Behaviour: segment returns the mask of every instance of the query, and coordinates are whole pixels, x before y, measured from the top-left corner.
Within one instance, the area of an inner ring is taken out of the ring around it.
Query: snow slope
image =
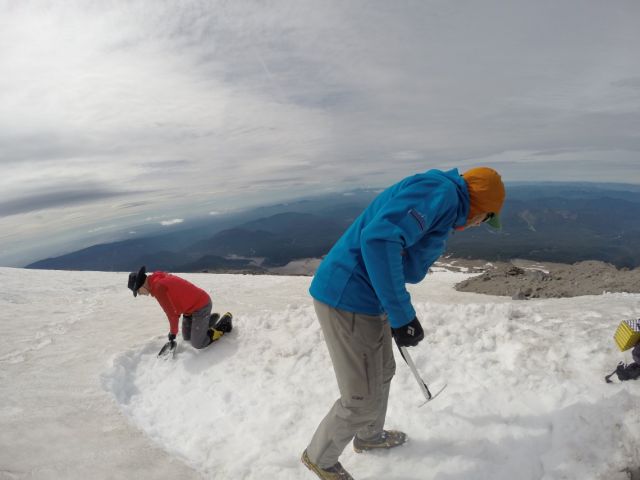
[[[337,386],[307,290],[309,277],[187,274],[183,276],[211,292],[216,312],[233,311],[236,329],[211,348],[200,352],[182,344],[173,362],[156,359],[169,326],[153,298],[133,298],[125,286],[127,274],[41,271],[0,268],[0,399],[0,479],[214,478],[219,479],[315,479],[298,461],[315,428],[337,396]],[[411,291],[427,339],[411,351],[418,368],[428,382],[445,376],[450,386],[438,399],[420,409],[421,393],[399,355],[386,426],[406,430],[411,442],[396,451],[357,455],[348,447],[340,461],[356,479],[520,480],[539,479],[628,479],[640,466],[640,381],[608,385],[602,379],[621,360],[630,361],[629,355],[617,352],[612,337],[619,320],[640,316],[640,295],[612,294],[565,299],[521,301],[454,291],[452,285],[470,275],[437,271]]]

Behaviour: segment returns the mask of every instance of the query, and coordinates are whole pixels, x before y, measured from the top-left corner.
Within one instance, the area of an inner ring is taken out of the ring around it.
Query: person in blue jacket
[[[340,396],[318,427],[302,457],[302,462],[319,477],[325,479],[352,479],[337,459],[351,439],[356,452],[382,448],[390,448],[403,444],[407,437],[403,432],[383,429],[385,420],[390,383],[396,369],[392,348],[392,336],[399,346],[416,346],[425,336],[405,284],[418,283],[426,277],[429,267],[444,253],[446,240],[452,229],[462,230],[485,222],[495,228],[500,228],[499,215],[504,202],[505,190],[500,175],[492,168],[478,167],[459,175],[457,168],[448,171],[432,170],[406,178],[380,193],[339,239],[318,267],[310,288],[315,308],[332,361],[340,392]]]

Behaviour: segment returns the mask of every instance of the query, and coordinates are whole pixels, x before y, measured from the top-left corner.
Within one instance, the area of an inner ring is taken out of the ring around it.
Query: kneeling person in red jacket
[[[211,314],[212,304],[210,297],[206,292],[189,282],[177,276],[164,272],[155,272],[150,275],[146,275],[146,267],[142,266],[139,271],[130,273],[127,287],[132,290],[135,298],[138,294],[145,295],[150,295],[157,300],[167,316],[170,326],[168,337],[169,341],[173,343],[178,332],[179,318],[183,314],[182,331],[183,340],[190,341],[194,348],[203,349],[232,329],[231,314],[227,313],[220,319],[217,313]]]

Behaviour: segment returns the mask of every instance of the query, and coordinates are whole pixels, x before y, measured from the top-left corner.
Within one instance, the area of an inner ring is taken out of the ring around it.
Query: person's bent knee
[[[377,417],[382,401],[381,397],[367,396],[363,397],[346,399],[341,397],[340,402],[341,408],[338,416],[352,423],[362,423],[366,424],[373,420]]]

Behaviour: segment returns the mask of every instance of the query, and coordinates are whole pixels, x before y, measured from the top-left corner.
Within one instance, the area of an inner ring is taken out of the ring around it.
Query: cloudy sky
[[[0,0],[0,264],[12,265],[62,251],[82,238],[109,239],[109,233],[151,222],[171,228],[190,215],[234,209],[306,193],[366,186],[384,186],[420,170],[489,164],[502,172],[506,180],[577,180],[640,183],[640,3],[636,0],[468,0],[362,1],[358,0],[206,1]]]

